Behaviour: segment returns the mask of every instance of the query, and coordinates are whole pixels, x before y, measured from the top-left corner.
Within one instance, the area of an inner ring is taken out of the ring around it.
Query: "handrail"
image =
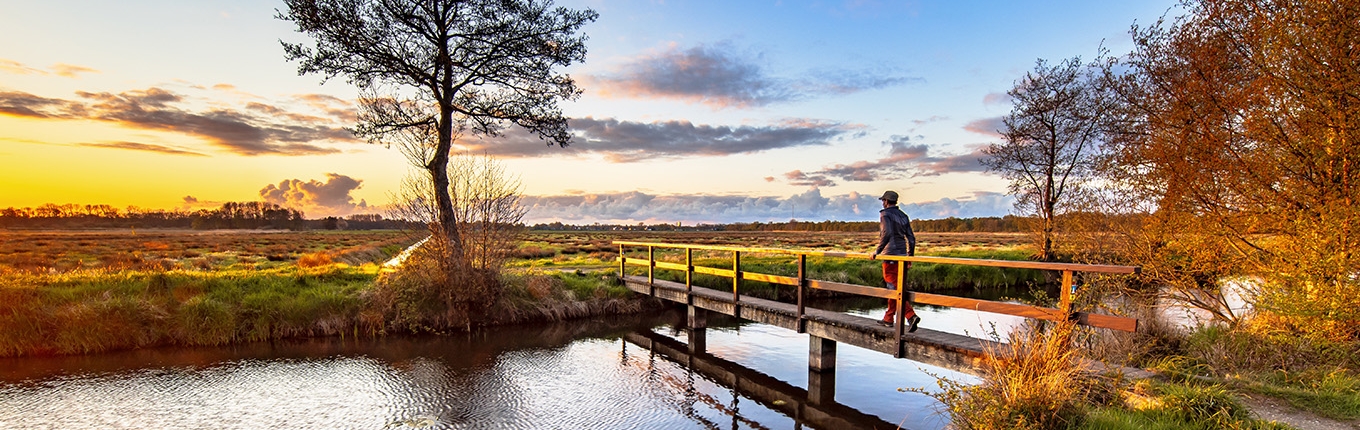
[[[876,259],[929,263],[1046,270],[1116,274],[1139,274],[1142,268],[1135,266],[1101,265],[1087,264],[984,259],[977,259],[950,257],[909,256],[885,255],[879,254]],[[783,254],[846,258],[856,258],[871,259],[872,255],[867,253],[771,248],[739,247],[715,245],[658,243],[652,242],[614,241],[616,245],[662,247],[666,248]]]
[[[693,274],[700,273],[733,279],[733,310],[739,316],[740,308],[738,290],[742,279],[797,287],[799,327],[803,326],[804,312],[803,300],[805,288],[821,289],[865,296],[898,299],[899,308],[904,306],[902,299],[934,305],[964,308],[1048,320],[1071,320],[1083,325],[1127,331],[1135,331],[1137,319],[1071,311],[1072,296],[1075,292],[1074,272],[1114,274],[1138,274],[1142,270],[1134,266],[1099,265],[943,257],[883,255],[874,256],[866,253],[692,244],[626,241],[613,241],[619,246],[621,278],[625,276],[627,265],[648,266],[647,281],[655,295],[654,269],[681,270],[685,272],[687,296],[692,294]],[[896,261],[1062,271],[1062,288],[1059,309],[1027,305],[922,293],[907,292],[903,287],[905,267],[900,264],[896,288],[892,290],[828,281],[813,280],[806,277],[805,260],[809,256]],[[740,268],[741,253],[785,254],[797,256],[798,276],[794,277],[746,271]],[[694,265],[693,250],[732,252],[733,263],[730,269]],[[683,249],[685,253],[685,264],[656,261],[655,248]],[[647,259],[629,258],[624,247],[647,247]],[[899,342],[903,334],[903,309],[897,309],[894,325]]]

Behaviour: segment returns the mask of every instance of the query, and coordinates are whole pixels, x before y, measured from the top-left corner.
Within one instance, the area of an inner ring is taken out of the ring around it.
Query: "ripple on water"
[[[484,336],[350,341],[341,354],[327,344],[316,357],[293,351],[274,359],[260,353],[248,358],[191,361],[195,365],[165,358],[162,363],[113,371],[79,373],[12,382],[0,380],[0,428],[64,429],[69,428],[137,429],[150,428],[224,429],[297,428],[357,429],[590,428],[793,428],[794,420],[773,409],[678,363],[622,340],[613,328],[601,338],[576,334],[552,341],[535,336],[536,332],[496,331]],[[897,423],[905,411],[926,409],[923,396],[909,397],[896,392],[896,388],[926,381],[915,365],[871,352],[843,346],[838,352],[839,369],[837,400]],[[756,370],[795,386],[806,386],[807,335],[761,325],[714,327],[707,334],[711,354]],[[908,428],[940,428],[923,420],[908,421]]]

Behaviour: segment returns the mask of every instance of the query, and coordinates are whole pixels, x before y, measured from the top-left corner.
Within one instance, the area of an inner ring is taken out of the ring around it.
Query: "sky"
[[[1041,59],[1094,58],[1103,48],[1116,55],[1131,50],[1129,28],[1177,15],[1174,1],[795,1],[557,0],[559,6],[597,10],[599,19],[586,25],[587,61],[561,69],[579,82],[584,95],[561,105],[574,135],[571,146],[560,148],[512,133],[497,139],[465,138],[458,147],[465,154],[494,157],[522,190],[527,223],[707,223],[809,221],[875,221],[882,191],[899,191],[904,210],[916,220],[1013,214],[1007,181],[979,165],[980,149],[1001,140],[996,131],[1011,107],[1006,91]],[[297,64],[287,61],[280,42],[308,42],[290,23],[275,18],[282,1],[241,0],[150,1],[0,0],[0,151],[0,208],[72,203],[188,210],[216,207],[227,201],[267,201],[303,210],[309,218],[383,212],[412,170],[398,150],[352,137],[357,90],[342,80],[297,74]]]

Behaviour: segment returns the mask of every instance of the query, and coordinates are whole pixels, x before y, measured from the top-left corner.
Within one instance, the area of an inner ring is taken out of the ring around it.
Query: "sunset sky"
[[[978,149],[998,139],[999,118],[1011,109],[1005,93],[1038,59],[1093,58],[1102,46],[1117,54],[1130,50],[1129,27],[1177,14],[1173,1],[673,1],[569,0],[557,5],[596,9],[601,18],[586,26],[588,61],[565,70],[586,90],[584,96],[563,106],[577,137],[567,149],[512,137],[462,142],[464,150],[495,156],[522,182],[529,222],[610,223],[876,220],[877,196],[889,188],[900,192],[907,213],[917,219],[1004,215],[1012,210],[1005,182],[978,166]],[[352,125],[356,90],[341,79],[323,84],[317,75],[298,76],[279,43],[306,41],[289,23],[273,18],[279,1],[243,0],[148,1],[0,0],[0,181],[0,208],[70,203],[173,209],[216,207],[223,202],[264,200],[301,209],[310,217],[381,212],[409,168],[397,150],[356,140],[343,129]]]

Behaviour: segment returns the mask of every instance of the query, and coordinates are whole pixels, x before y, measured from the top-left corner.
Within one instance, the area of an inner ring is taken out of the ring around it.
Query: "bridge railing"
[[[871,297],[899,299],[894,330],[900,341],[903,333],[905,300],[915,303],[961,308],[1053,321],[1070,320],[1082,325],[1132,332],[1136,330],[1137,319],[1084,312],[1072,312],[1072,297],[1075,292],[1074,273],[1125,274],[1138,274],[1141,268],[1130,266],[1099,265],[920,256],[901,256],[879,255],[876,260],[1047,270],[1061,272],[1061,294],[1058,308],[1053,308],[909,291],[904,288],[906,264],[898,264],[897,284],[891,289],[807,278],[806,261],[808,256],[855,259],[873,259],[872,255],[863,253],[685,244],[624,241],[613,241],[619,248],[620,275],[625,277],[627,266],[645,266],[647,270],[647,283],[655,288],[655,269],[684,271],[686,294],[692,294],[694,274],[699,273],[732,279],[732,298],[734,305],[740,306],[739,289],[743,280],[797,287],[797,319],[804,322],[806,290],[810,288]],[[746,271],[741,268],[742,253],[781,254],[796,256],[797,276],[787,276]],[[731,252],[731,269],[694,265],[694,250]],[[656,260],[656,249],[679,249],[684,251],[684,264]],[[628,257],[628,247],[646,247],[647,258]]]

